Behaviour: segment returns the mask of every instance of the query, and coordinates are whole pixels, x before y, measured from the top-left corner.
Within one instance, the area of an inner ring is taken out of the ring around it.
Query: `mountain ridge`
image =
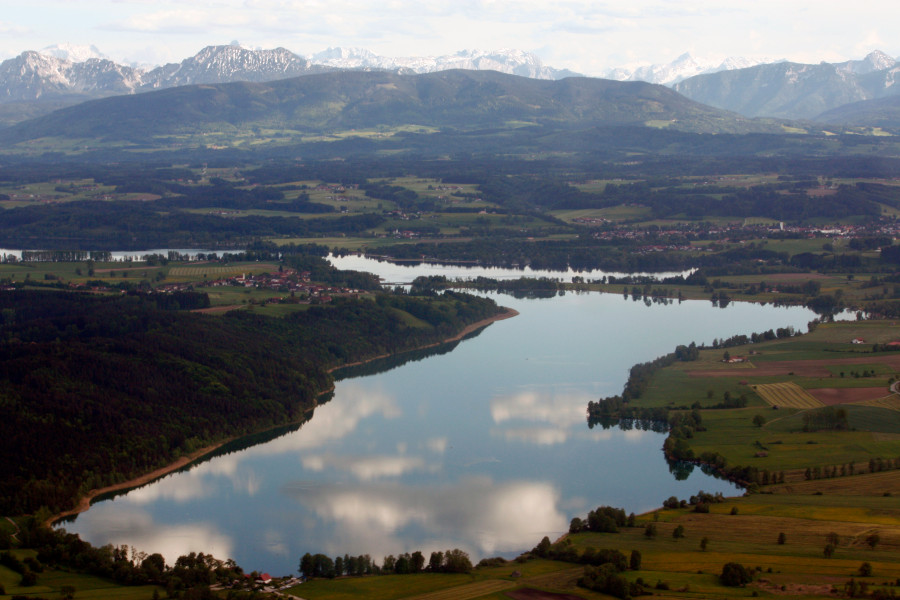
[[[547,125],[557,128],[585,128],[600,125],[645,125],[649,122],[679,130],[717,132],[744,129],[771,131],[775,126],[749,122],[735,115],[696,103],[663,86],[641,82],[620,82],[591,78],[568,78],[557,81],[546,81],[488,71],[453,70],[421,75],[405,75],[382,71],[336,71],[262,83],[248,82],[194,85],[90,101],[0,131],[0,139],[13,143],[44,137],[144,141],[159,136],[254,128],[313,133],[408,125],[460,130],[509,127],[508,123]]]
[[[816,65],[791,62],[782,62],[694,76],[675,84],[673,88],[680,93],[696,101],[751,117],[768,117],[792,119],[812,119],[820,114],[845,104],[891,96],[900,94],[900,85],[895,85],[900,79],[900,62],[876,50],[862,60],[839,63],[820,63]]]

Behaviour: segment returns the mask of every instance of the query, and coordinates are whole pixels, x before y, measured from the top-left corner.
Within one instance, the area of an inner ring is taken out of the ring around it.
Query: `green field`
[[[17,594],[26,598],[35,597],[60,597],[63,587],[69,586],[75,589],[75,598],[87,600],[112,600],[120,598],[124,600],[151,600],[155,591],[161,596],[165,596],[165,591],[154,586],[142,586],[126,587],[98,577],[50,569],[38,574],[37,585],[25,587],[20,585],[21,575],[3,566],[0,566],[0,581],[7,595],[0,594],[0,599],[6,600]],[[15,556],[22,559],[26,556],[34,556],[35,552],[27,550],[12,550]]]

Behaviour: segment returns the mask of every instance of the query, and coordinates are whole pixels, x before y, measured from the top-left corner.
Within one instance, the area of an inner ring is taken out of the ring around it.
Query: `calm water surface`
[[[530,268],[516,269],[483,266],[468,264],[440,263],[420,263],[408,261],[392,262],[385,260],[380,261],[363,256],[350,254],[343,256],[328,256],[329,261],[339,269],[369,271],[381,276],[386,284],[398,284],[409,283],[418,275],[442,275],[451,280],[484,277],[504,280],[524,277],[537,278],[545,277],[570,282],[573,276],[580,276],[588,280],[599,279],[605,275],[624,276],[628,274],[598,270],[576,271],[570,268],[565,271],[556,271]],[[681,272],[635,273],[631,275],[647,275],[657,278],[690,274],[691,270]]]
[[[387,553],[462,548],[476,560],[493,555],[512,556],[535,545],[545,534],[553,538],[566,530],[570,519],[604,503],[639,512],[658,506],[668,495],[686,497],[700,490],[732,492],[734,487],[695,470],[686,481],[675,480],[660,452],[663,436],[649,431],[587,428],[584,411],[589,400],[620,392],[631,366],[674,349],[674,345],[791,325],[802,330],[815,315],[807,309],[735,304],[720,310],[703,301],[648,306],[616,295],[569,294],[547,300],[522,300],[496,295],[497,302],[520,311],[519,317],[498,322],[445,353],[417,360],[378,374],[347,378],[338,382],[333,398],[316,409],[312,419],[296,430],[268,442],[217,457],[139,489],[99,503],[65,527],[96,544],[129,544],[147,552],[162,552],[171,564],[178,555],[195,550],[235,559],[242,567],[284,574],[295,572],[302,553],[370,554],[379,562]]]

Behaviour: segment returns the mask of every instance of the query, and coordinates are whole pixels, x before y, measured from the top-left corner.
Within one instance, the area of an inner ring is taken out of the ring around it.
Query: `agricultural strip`
[[[892,395],[866,401],[859,403],[863,405],[884,408],[897,411],[900,411],[900,396],[893,394]]]
[[[818,408],[824,406],[824,403],[817,399],[795,384],[788,382],[783,383],[762,384],[751,386],[754,391],[768,403],[773,406],[788,408],[806,409],[811,408]]]
[[[791,375],[811,377],[828,377],[832,376],[828,366],[855,365],[871,365],[875,363],[885,366],[895,371],[900,371],[900,354],[888,354],[881,356],[868,355],[860,358],[837,358],[829,360],[791,360],[752,365],[752,371],[748,371],[744,363],[739,363],[739,368],[730,368],[693,370],[687,371],[691,377],[727,377],[750,376],[757,377]]]
[[[402,600],[470,600],[515,587],[517,584],[511,581],[496,580],[483,581],[420,595],[405,598]]]
[[[205,276],[224,276],[245,273],[251,271],[256,272],[260,272],[267,269],[273,272],[277,270],[277,266],[268,264],[255,264],[253,265],[241,264],[230,266],[210,266],[174,267],[169,270],[169,276],[176,277],[180,277],[201,278]]]
[[[873,402],[885,397],[887,390],[883,387],[863,387],[859,388],[832,388],[810,389],[806,391],[820,402],[819,406],[823,405],[852,404]],[[880,406],[876,404],[874,406]]]

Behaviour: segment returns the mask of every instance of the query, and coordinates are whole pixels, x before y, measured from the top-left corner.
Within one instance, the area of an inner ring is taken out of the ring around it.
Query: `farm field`
[[[10,598],[14,596],[25,598],[53,597],[58,598],[63,596],[63,588],[70,587],[75,589],[75,598],[89,600],[151,600],[154,596],[154,592],[160,597],[165,595],[165,591],[151,585],[128,587],[118,585],[108,580],[93,576],[57,570],[46,570],[39,574],[37,585],[25,587],[20,585],[21,575],[4,566],[0,566],[0,582],[7,595],[0,594],[0,598]],[[34,551],[22,550],[12,550],[13,555],[20,559],[34,555]]]

